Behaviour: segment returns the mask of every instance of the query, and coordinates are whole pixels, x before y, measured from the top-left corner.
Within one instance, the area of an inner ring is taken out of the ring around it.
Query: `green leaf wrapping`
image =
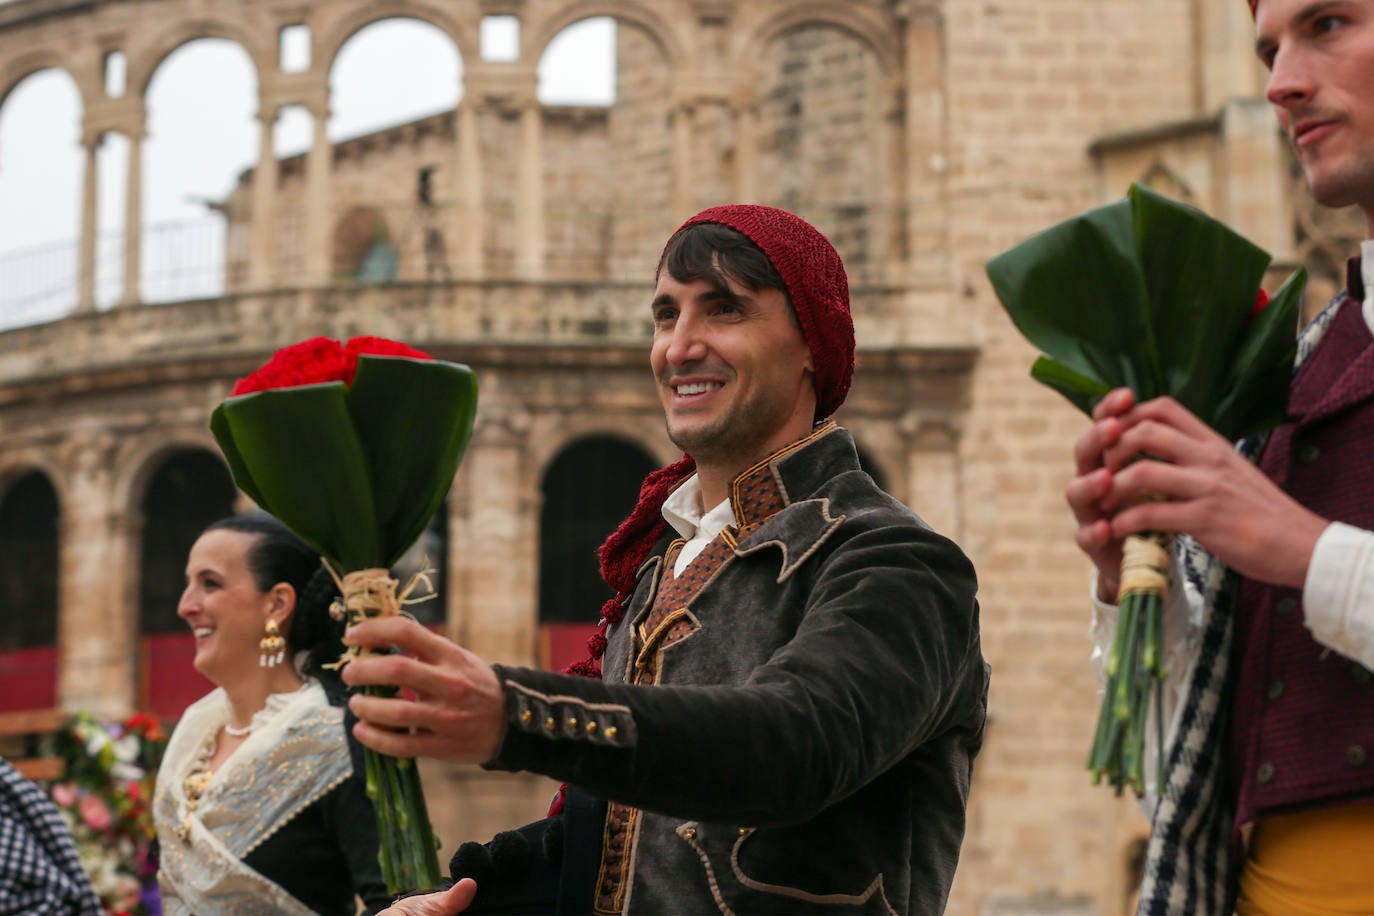
[[[227,399],[216,413],[221,417],[218,428],[211,426],[225,453],[236,483],[266,509],[344,571],[381,566],[382,554],[373,499],[372,479],[362,446],[352,424],[342,382],[320,384],[263,391]]]
[[[390,568],[419,536],[444,499],[473,430],[477,400],[476,376],[467,366],[443,361],[368,355],[360,357],[351,387],[338,382],[267,390],[227,399],[211,416],[211,427],[237,485],[262,508],[275,515],[344,573],[367,568]]]
[[[384,566],[392,566],[423,531],[445,497],[473,430],[477,397],[476,376],[468,367],[452,363],[377,356],[362,356],[347,398],[350,414],[371,466]]]
[[[1270,257],[1263,250],[1199,210],[1135,185],[1126,198],[1052,226],[987,262],[987,272],[1000,301],[1021,333],[1046,355],[1036,362],[1031,375],[1059,392],[1087,414],[1099,396],[1115,387],[1130,387],[1140,401],[1170,395],[1228,439],[1261,431],[1278,423],[1286,408],[1304,274],[1297,272],[1256,319],[1249,320]]]

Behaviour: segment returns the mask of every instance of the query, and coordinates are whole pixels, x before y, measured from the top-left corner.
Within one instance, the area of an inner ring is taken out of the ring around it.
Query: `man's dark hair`
[[[703,280],[722,290],[727,288],[728,279],[750,290],[775,289],[782,291],[791,304],[785,284],[771,261],[749,238],[732,228],[716,223],[698,223],[680,230],[667,242],[655,274],[656,279],[665,269],[673,279],[681,283]]]

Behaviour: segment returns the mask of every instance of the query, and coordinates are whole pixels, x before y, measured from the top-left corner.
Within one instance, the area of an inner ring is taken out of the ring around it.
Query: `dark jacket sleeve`
[[[672,816],[703,820],[730,819],[759,826],[801,822],[854,792],[937,736],[962,728],[975,751],[982,731],[987,679],[979,647],[975,576],[970,562],[952,542],[915,524],[870,526],[851,530],[796,589],[805,608],[794,636],[738,685],[640,687],[497,666],[507,694],[507,736],[490,768],[529,770],[573,783],[597,795]],[[770,578],[746,599],[760,601],[779,591]]]

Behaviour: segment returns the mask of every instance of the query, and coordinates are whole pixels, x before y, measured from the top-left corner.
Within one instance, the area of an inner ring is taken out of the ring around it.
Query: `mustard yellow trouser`
[[[1374,804],[1340,804],[1294,813],[1265,816],[1255,830],[1241,882],[1237,916],[1374,916]]]

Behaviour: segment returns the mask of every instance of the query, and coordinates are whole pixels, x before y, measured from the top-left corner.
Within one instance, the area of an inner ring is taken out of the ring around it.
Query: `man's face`
[[[1256,53],[1270,71],[1266,94],[1296,151],[1316,200],[1327,206],[1360,205],[1369,220],[1374,211],[1374,3],[1369,0],[1260,0],[1256,12]]]
[[[740,471],[811,430],[815,408],[812,357],[783,291],[775,289],[750,290],[729,280],[723,290],[705,280],[679,282],[663,270],[652,303],[655,331],[650,357],[671,440],[700,464],[718,463]]]

